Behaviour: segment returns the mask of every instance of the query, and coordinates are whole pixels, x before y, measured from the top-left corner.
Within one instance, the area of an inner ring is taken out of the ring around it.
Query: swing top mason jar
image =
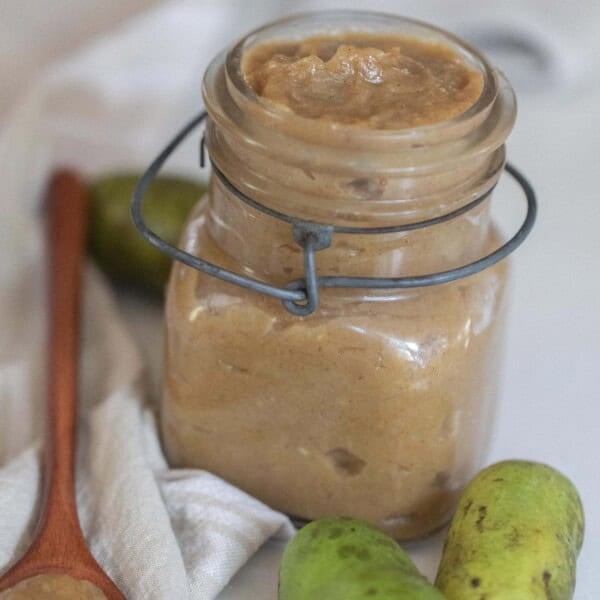
[[[161,418],[164,445],[171,465],[208,469],[276,508],[303,520],[338,514],[363,518],[400,539],[417,538],[441,526],[449,518],[462,488],[483,461],[497,397],[506,301],[507,266],[505,260],[473,276],[440,285],[410,289],[321,289],[318,308],[305,318],[287,312],[277,299],[221,281],[177,262],[172,269],[166,304],[166,368]],[[477,51],[451,35],[431,26],[399,17],[362,12],[330,12],[298,16],[260,28],[214,59],[204,77],[203,96],[208,115],[205,140],[211,160],[223,177],[211,175],[208,193],[197,205],[182,236],[182,249],[235,272],[281,287],[305,276],[302,249],[294,239],[291,225],[241,201],[231,186],[270,209],[301,219],[338,226],[372,228],[395,226],[437,218],[484,196],[484,200],[465,213],[443,223],[410,231],[372,234],[333,233],[330,246],[315,253],[318,276],[401,277],[444,271],[476,260],[500,245],[490,217],[490,194],[505,164],[504,142],[515,121],[515,100],[509,84]]]

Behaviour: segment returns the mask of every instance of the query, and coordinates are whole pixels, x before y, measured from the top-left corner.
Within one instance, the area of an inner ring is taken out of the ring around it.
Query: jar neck
[[[264,205],[297,218],[331,224],[358,227],[378,227],[404,224],[434,218],[455,210],[487,192],[495,185],[504,164],[504,142],[515,120],[515,102],[509,83],[470,48],[471,58],[485,77],[482,95],[471,109],[459,117],[443,123],[402,131],[373,130],[332,124],[276,112],[259,101],[245,83],[241,71],[241,56],[248,45],[261,42],[261,36],[253,33],[226,54],[222,54],[210,66],[205,77],[203,93],[209,115],[206,137],[211,159],[238,190]],[[380,235],[335,234],[332,247],[318,253],[317,264],[321,275],[409,276],[449,268],[479,258],[489,239],[489,199],[470,212],[441,225],[403,233]],[[293,239],[290,225],[253,209],[231,194],[215,176],[211,178],[208,216],[209,232],[223,250],[256,276],[286,281],[302,274],[302,252]],[[447,43],[460,44],[457,40],[438,31]]]
[[[476,260],[485,253],[490,242],[490,195],[481,204],[459,217],[438,225],[406,232],[385,234],[333,234],[331,247],[317,253],[317,267],[320,275],[392,277],[414,275],[446,270]],[[293,238],[290,224],[259,211],[245,203],[227,189],[218,177],[211,176],[208,199],[207,224],[212,238],[223,251],[237,263],[237,269],[262,279],[282,284],[302,276],[303,272],[302,250]],[[504,165],[504,153],[502,147],[481,168],[483,181],[479,193],[484,193],[497,179],[499,170]],[[431,202],[428,211],[422,210],[415,220],[429,219],[459,208],[455,202]],[[361,225],[372,226],[367,216],[359,221]],[[403,222],[408,222],[406,215],[399,213],[397,217],[404,217]],[[463,197],[460,205],[469,201]]]

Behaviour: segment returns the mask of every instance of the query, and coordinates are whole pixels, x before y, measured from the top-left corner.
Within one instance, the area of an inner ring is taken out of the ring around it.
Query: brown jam
[[[0,593],[0,600],[106,600],[106,596],[94,585],[90,581],[76,579],[65,574],[42,574],[23,580],[15,586],[5,591]]]
[[[244,57],[243,69],[246,80],[258,96],[283,110],[288,110],[302,117],[378,129],[400,129],[432,124],[451,119],[469,109],[481,94],[483,83],[482,74],[468,66],[455,51],[445,45],[404,37],[387,37],[364,34],[339,37],[313,37],[297,43],[287,42],[263,44],[251,49]]]

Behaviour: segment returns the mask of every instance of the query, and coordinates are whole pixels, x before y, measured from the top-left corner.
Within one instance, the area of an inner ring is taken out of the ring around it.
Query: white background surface
[[[576,600],[597,598],[600,585],[600,441],[600,389],[598,385],[600,325],[600,76],[592,75],[585,81],[570,82],[567,87],[548,82],[541,92],[533,92],[525,79],[521,87],[519,119],[509,143],[509,159],[520,166],[534,182],[540,201],[540,216],[534,233],[515,258],[513,295],[504,378],[504,394],[488,462],[509,458],[531,458],[552,464],[572,478],[582,494],[587,516],[586,540],[579,562]],[[154,3],[149,0],[122,0],[118,3],[95,0],[53,0],[51,12],[34,0],[0,0],[0,124],[7,110],[44,64],[74,49],[86,39],[112,26],[116,21]],[[270,543],[236,578],[221,597],[227,600],[275,599],[276,573],[281,548]],[[247,4],[240,1],[240,21],[236,29],[241,32],[264,19],[268,13],[286,9],[286,2],[265,2],[256,4],[251,15],[241,10]],[[439,538],[409,549],[423,570],[433,576],[439,551]],[[126,300],[123,306],[144,338],[156,336],[157,328],[149,329],[136,301]],[[511,183],[500,187],[495,200],[499,207],[517,198]],[[415,2],[395,2],[395,9],[406,14],[430,15],[402,9],[414,8]],[[574,14],[593,6],[593,2],[571,2],[568,9]],[[518,209],[506,209],[501,212],[518,215]],[[600,18],[591,24],[600,32]],[[532,3],[512,2],[514,8]],[[581,62],[595,57],[581,54]],[[156,315],[151,307],[143,307],[150,314]],[[582,21],[582,29],[591,25]]]

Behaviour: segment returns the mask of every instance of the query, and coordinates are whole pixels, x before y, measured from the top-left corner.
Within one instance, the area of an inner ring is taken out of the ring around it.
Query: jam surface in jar
[[[354,34],[355,35],[314,37],[295,43],[274,43],[257,46],[247,53],[243,62],[244,76],[257,95],[279,107],[304,117],[373,128],[396,129],[426,125],[450,119],[462,113],[474,104],[482,91],[482,75],[462,61],[459,55],[447,46],[428,42],[413,38]]]

